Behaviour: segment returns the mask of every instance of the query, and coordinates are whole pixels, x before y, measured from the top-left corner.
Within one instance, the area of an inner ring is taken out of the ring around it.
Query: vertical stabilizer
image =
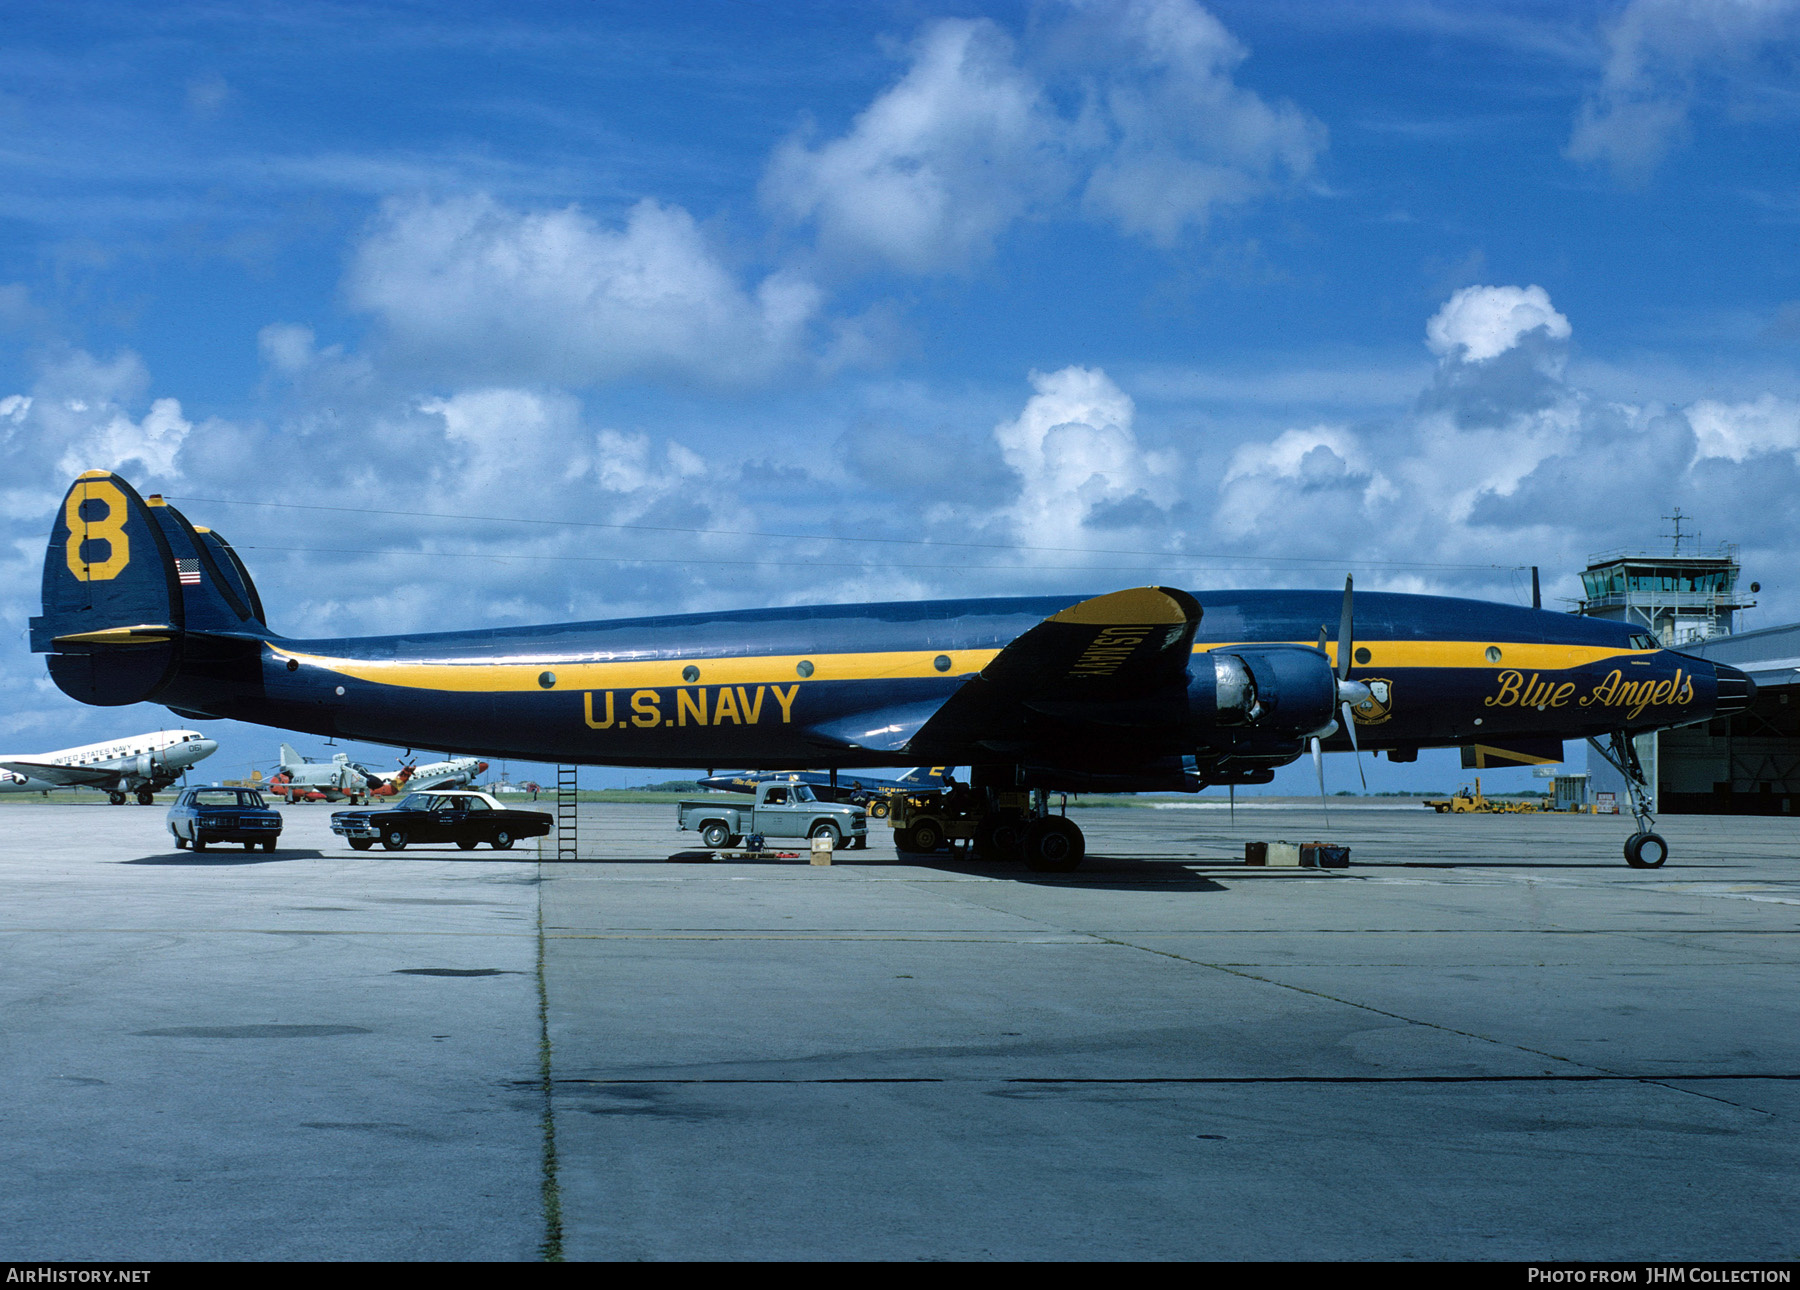
[[[57,514],[45,558],[42,586],[43,615],[30,620],[32,651],[46,653],[51,677],[66,694],[88,704],[115,706],[151,699],[170,681],[179,663],[185,616],[174,553],[150,506],[125,480],[107,471],[88,471],[73,482]]]

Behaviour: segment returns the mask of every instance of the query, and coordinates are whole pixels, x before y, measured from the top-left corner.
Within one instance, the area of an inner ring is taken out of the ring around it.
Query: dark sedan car
[[[498,850],[510,849],[517,840],[547,835],[552,818],[543,812],[509,809],[488,794],[463,790],[441,790],[412,793],[391,809],[336,812],[332,815],[331,831],[345,837],[354,850],[368,850],[378,839],[388,850],[400,850],[413,843],[452,843],[469,850],[484,842]]]
[[[250,851],[260,845],[266,852],[274,852],[283,824],[281,813],[269,807],[259,792],[254,789],[216,786],[183,789],[165,818],[178,850],[191,846],[197,851],[203,851],[212,843],[241,843]]]

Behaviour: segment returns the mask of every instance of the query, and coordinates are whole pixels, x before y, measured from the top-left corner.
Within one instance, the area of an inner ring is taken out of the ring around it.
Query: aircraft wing
[[[1183,688],[1202,609],[1192,596],[1178,589],[1151,586],[1122,590],[1075,604],[1024,632],[946,701],[910,702],[841,719],[820,733],[857,747],[896,751],[975,743],[996,747],[1030,737],[1031,726],[1043,719],[1080,726],[1136,727],[1165,708],[1171,690]]]
[[[42,781],[68,787],[88,786],[109,787],[117,783],[123,772],[116,767],[108,768],[101,766],[73,766],[25,760],[0,761],[0,767]]]

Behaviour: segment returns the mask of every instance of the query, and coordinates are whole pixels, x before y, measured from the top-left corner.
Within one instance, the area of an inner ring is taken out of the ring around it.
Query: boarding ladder
[[[561,862],[578,860],[578,828],[577,766],[560,764],[557,768],[556,821],[556,859]]]

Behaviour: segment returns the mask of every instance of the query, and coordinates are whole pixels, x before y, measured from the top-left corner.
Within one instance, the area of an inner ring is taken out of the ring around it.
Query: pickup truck
[[[830,835],[834,850],[846,843],[855,850],[866,846],[867,812],[859,806],[821,802],[807,784],[768,782],[758,785],[754,802],[727,797],[678,803],[678,828],[700,832],[704,846],[717,849],[738,844],[745,837],[755,834],[768,838],[815,838]]]

